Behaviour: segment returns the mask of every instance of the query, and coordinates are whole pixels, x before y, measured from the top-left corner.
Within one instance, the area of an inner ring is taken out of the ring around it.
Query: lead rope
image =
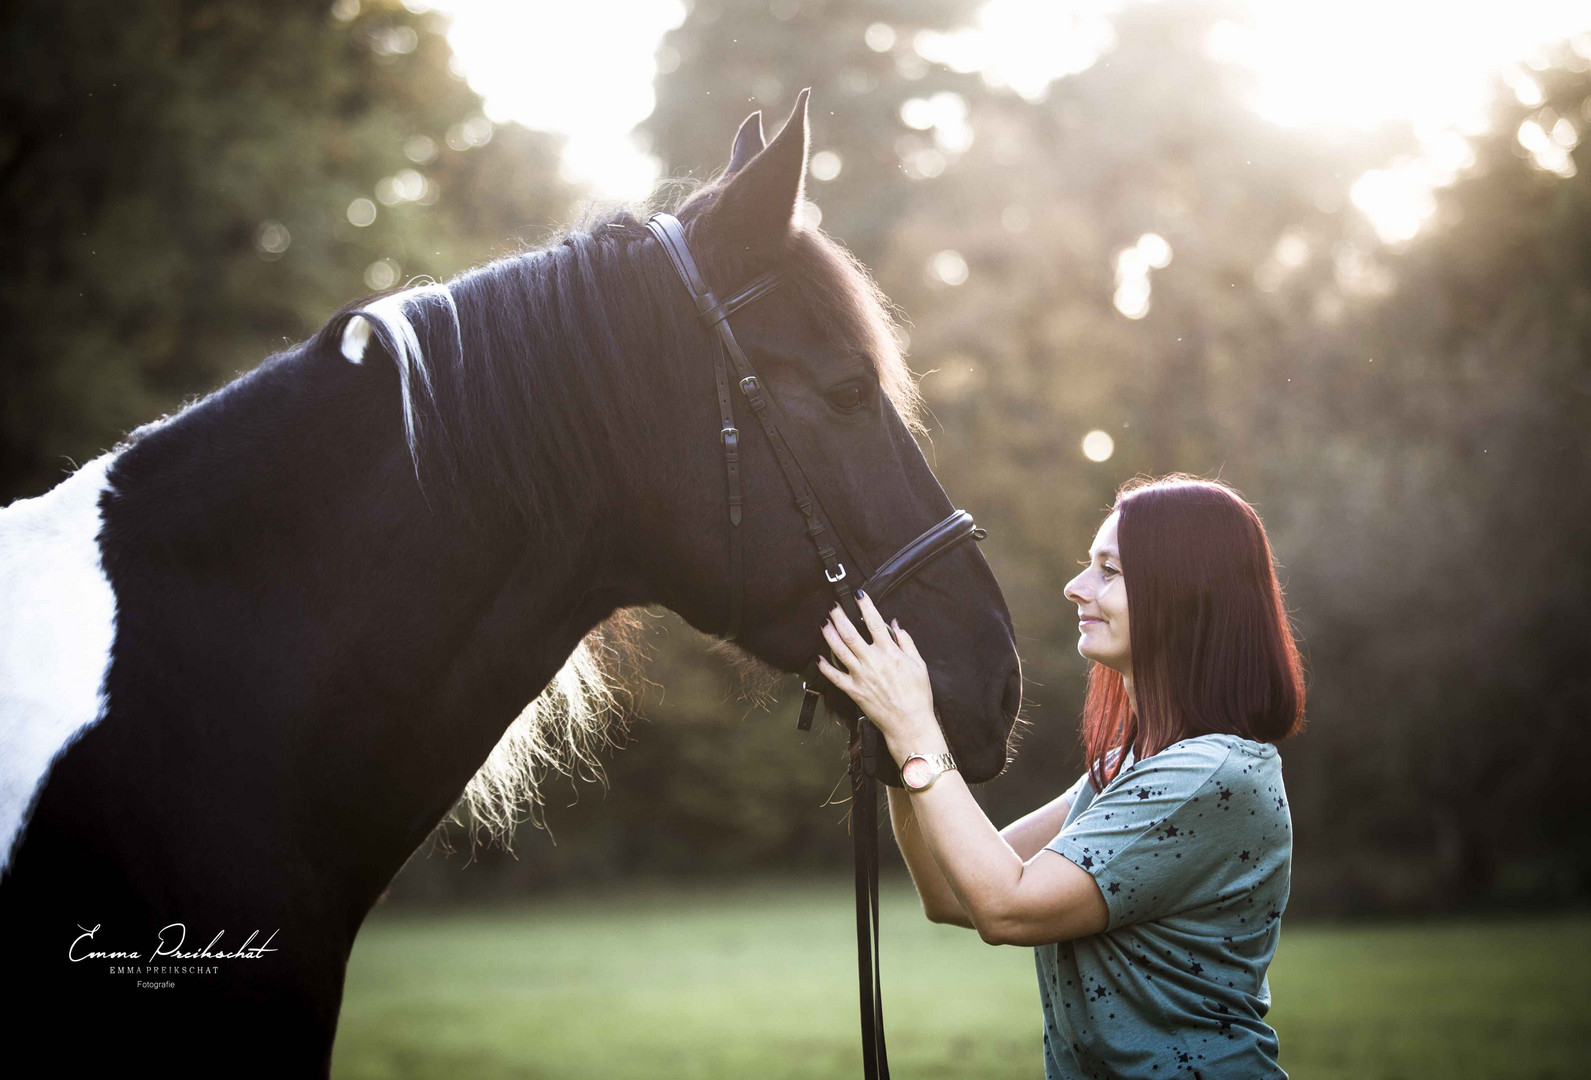
[[[890,1080],[884,1029],[881,976],[878,846],[877,767],[881,736],[871,722],[852,709],[857,741],[849,770],[852,783],[852,815],[860,1017],[864,1080]]]

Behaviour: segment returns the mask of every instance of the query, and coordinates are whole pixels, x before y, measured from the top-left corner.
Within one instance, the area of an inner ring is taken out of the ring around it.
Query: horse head
[[[788,427],[780,430],[822,506],[831,546],[839,528],[863,551],[836,553],[875,566],[954,509],[916,444],[918,403],[915,385],[897,345],[890,305],[863,267],[841,245],[801,221],[800,208],[808,158],[807,96],[804,91],[781,133],[765,145],[758,113],[742,124],[723,175],[695,192],[677,212],[706,282],[721,300],[735,295],[760,275],[777,272],[783,284],[732,313],[733,334]],[[658,405],[678,417],[642,482],[667,496],[646,499],[647,519],[633,552],[659,598],[700,630],[723,634],[732,620],[731,530],[739,529],[744,561],[744,609],[737,641],[749,654],[784,671],[801,671],[824,647],[820,628],[835,600],[776,452],[738,386],[733,388],[741,502],[738,525],[726,511],[726,469],[712,327],[703,324],[660,242],[636,246],[656,302],[669,309],[658,322],[684,330],[664,346]],[[995,578],[975,544],[962,544],[921,571],[879,606],[911,631],[929,665],[939,719],[965,775],[974,782],[994,778],[1006,765],[1008,740],[1021,700],[1021,679],[1010,617]]]

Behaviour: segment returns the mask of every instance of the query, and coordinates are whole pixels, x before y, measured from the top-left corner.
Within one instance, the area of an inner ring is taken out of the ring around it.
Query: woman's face
[[[1090,551],[1087,567],[1066,585],[1063,595],[1077,605],[1079,618],[1079,653],[1085,658],[1102,664],[1130,677],[1131,659],[1127,596],[1118,542],[1119,513],[1113,512],[1100,527]]]

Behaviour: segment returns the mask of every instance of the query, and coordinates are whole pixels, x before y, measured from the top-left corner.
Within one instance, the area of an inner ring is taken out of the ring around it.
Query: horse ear
[[[719,228],[748,247],[781,242],[788,233],[796,207],[801,199],[808,155],[807,103],[810,91],[805,89],[800,93],[790,118],[775,139],[737,170],[731,162],[732,174],[712,212]],[[736,155],[738,160],[741,139],[737,138]]]
[[[740,170],[766,147],[762,127],[760,109],[749,115],[740,127],[735,138],[729,163],[725,171],[725,176],[732,176]]]

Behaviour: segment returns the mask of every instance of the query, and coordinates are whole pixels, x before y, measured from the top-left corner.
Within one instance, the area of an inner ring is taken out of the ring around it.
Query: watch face
[[[913,757],[906,762],[901,772],[903,782],[908,788],[919,789],[929,784],[934,777],[934,769],[928,761],[920,757]]]

